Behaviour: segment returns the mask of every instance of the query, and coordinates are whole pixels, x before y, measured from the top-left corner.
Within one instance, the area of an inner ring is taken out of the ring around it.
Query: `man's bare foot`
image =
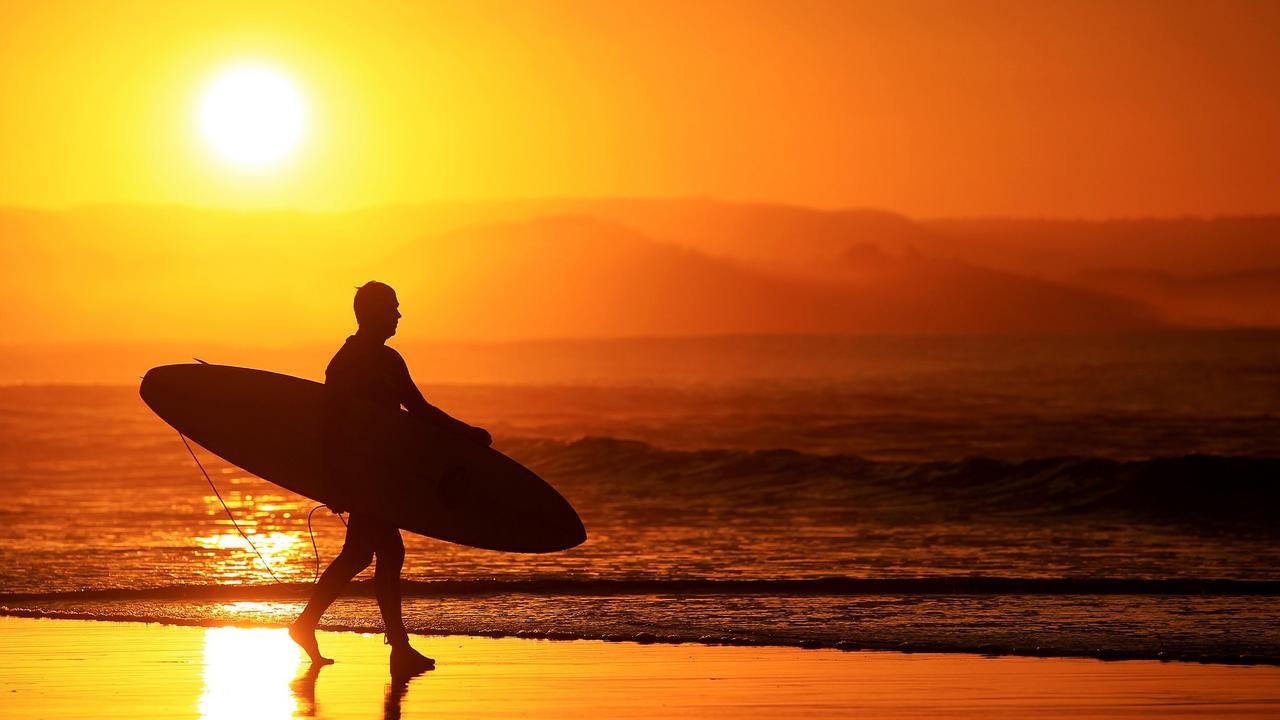
[[[320,665],[332,664],[334,660],[323,657],[320,653],[315,635],[314,627],[302,626],[296,622],[288,628],[288,635],[301,647],[306,651],[312,663]]]
[[[433,669],[435,664],[434,660],[421,654],[408,644],[408,643],[392,645],[390,661],[390,669],[393,679],[407,679],[426,671]]]

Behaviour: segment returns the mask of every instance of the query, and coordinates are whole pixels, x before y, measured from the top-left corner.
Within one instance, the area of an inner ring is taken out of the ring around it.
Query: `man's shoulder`
[[[407,368],[407,364],[399,352],[395,349],[385,344],[381,346],[381,350],[383,361],[390,365],[393,365],[400,368]]]
[[[342,346],[340,346],[330,360],[326,368],[326,376],[330,375],[336,371],[340,371],[351,364],[352,344],[352,337],[348,337]]]
[[[326,374],[351,370],[358,371],[362,370],[373,371],[380,366],[391,366],[407,367],[403,357],[393,348],[384,344],[375,345],[357,342],[354,336],[348,338],[331,359],[326,370]]]

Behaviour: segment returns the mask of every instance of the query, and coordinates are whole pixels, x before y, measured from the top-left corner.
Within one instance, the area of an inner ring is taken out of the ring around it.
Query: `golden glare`
[[[203,93],[198,112],[199,127],[203,138],[219,157],[241,167],[258,168],[273,164],[292,152],[301,141],[306,125],[306,104],[296,84],[284,73],[265,65],[247,64],[224,70],[216,76]]]
[[[302,558],[303,541],[298,537],[278,531],[264,532],[254,532],[247,529],[252,546],[234,530],[229,529],[222,533],[192,538],[201,549],[220,550],[234,549],[238,552],[226,556],[220,564],[211,564],[207,573],[224,578],[222,582],[233,584],[243,582],[243,574],[253,572],[261,579],[272,579],[271,571],[262,565],[263,560],[277,573],[283,575]],[[261,553],[262,561],[256,554]]]
[[[290,639],[285,629],[219,627],[206,629],[204,639],[204,688],[198,704],[202,720],[253,718],[288,718],[296,716],[297,705],[288,685],[303,660],[298,648]]]

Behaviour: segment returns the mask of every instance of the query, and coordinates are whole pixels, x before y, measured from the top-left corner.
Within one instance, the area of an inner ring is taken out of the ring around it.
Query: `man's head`
[[[394,291],[389,285],[375,281],[370,281],[358,288],[354,300],[354,310],[361,332],[370,333],[385,340],[395,334],[398,320],[401,316],[398,310],[398,300]]]

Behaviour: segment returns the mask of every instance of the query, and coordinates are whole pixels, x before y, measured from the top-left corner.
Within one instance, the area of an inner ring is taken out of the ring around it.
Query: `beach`
[[[959,654],[872,652],[683,644],[536,640],[466,636],[414,637],[415,645],[439,661],[436,669],[401,685],[390,682],[380,635],[322,632],[318,639],[337,663],[315,672],[281,628],[187,627],[156,624],[14,618],[0,618],[0,714],[7,718],[214,718],[524,717],[528,718],[731,717],[743,718],[856,717],[1273,717],[1280,712],[1280,668],[1146,661],[1107,662],[1089,659],[993,657]]]

